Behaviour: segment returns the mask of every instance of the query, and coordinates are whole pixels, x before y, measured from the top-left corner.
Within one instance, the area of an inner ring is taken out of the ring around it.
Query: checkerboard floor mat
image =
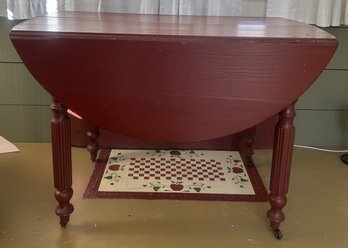
[[[257,171],[255,166],[245,166],[239,152],[231,151],[193,150],[122,150],[103,150],[101,151],[93,173],[84,195],[85,198],[129,198],[152,199],[177,199],[200,200],[220,200],[261,201],[267,201],[267,193]]]

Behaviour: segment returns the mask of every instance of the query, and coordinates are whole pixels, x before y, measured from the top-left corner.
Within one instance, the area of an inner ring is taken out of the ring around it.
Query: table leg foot
[[[61,227],[66,227],[66,226],[70,219],[70,215],[68,216],[60,216],[60,223]]]
[[[99,127],[92,124],[89,124],[89,129],[87,133],[88,142],[87,149],[90,153],[90,155],[91,161],[95,162],[97,157],[98,152],[100,148],[99,143],[98,145],[99,131]]]
[[[281,234],[279,227],[281,222],[285,221],[285,216],[282,210],[285,205],[287,200],[285,196],[278,196],[271,194],[270,193],[269,200],[271,207],[271,209],[267,212],[267,216],[270,221],[270,224],[276,238],[279,239],[279,233]]]
[[[71,197],[72,199],[73,192],[72,188],[70,188],[64,191],[60,191],[56,190],[54,195],[59,204],[56,208],[55,212],[60,218],[60,225],[63,227],[65,227],[68,222],[70,218],[70,214],[73,212],[74,208],[72,204],[70,203]]]

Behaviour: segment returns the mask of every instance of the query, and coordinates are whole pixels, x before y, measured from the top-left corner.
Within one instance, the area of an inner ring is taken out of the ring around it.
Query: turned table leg
[[[93,124],[89,123],[89,129],[87,133],[88,142],[87,149],[90,153],[91,160],[94,162],[96,161],[97,155],[100,148],[99,143],[98,145],[99,131],[99,127]]]
[[[242,132],[240,136],[239,146],[239,150],[242,157],[246,161],[244,161],[246,165],[250,166],[254,166],[254,163],[252,158],[253,152],[254,154],[252,147],[254,140],[255,133],[256,131],[256,127],[252,127]]]
[[[275,236],[278,240],[282,238],[282,234],[279,229],[280,223],[286,218],[282,210],[286,204],[287,199],[286,195],[288,191],[292,155],[294,140],[295,128],[293,125],[293,120],[296,114],[295,115],[294,103],[281,112],[279,114],[279,120],[275,130],[274,146],[273,151],[272,167],[269,200],[271,208],[267,213],[267,217],[268,217]]]
[[[70,125],[70,120],[67,114],[67,109],[61,104],[58,101],[54,100],[50,107],[53,112],[53,117],[51,121],[52,145],[53,164],[54,180],[54,186],[56,190],[54,195],[59,204],[56,208],[55,212],[60,218],[60,222],[61,226],[66,226],[69,220],[69,215],[74,211],[73,205],[69,202],[73,195],[72,184],[71,146]]]

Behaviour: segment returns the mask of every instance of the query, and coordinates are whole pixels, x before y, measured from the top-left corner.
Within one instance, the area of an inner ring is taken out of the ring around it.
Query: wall
[[[330,63],[315,83],[310,88],[299,100],[296,106],[297,110],[297,117],[295,123],[297,128],[296,143],[301,144],[319,146],[348,146],[348,26],[341,26],[343,27],[327,28],[323,29],[336,36],[339,41],[339,47]]]
[[[298,144],[318,146],[348,146],[348,41],[348,27],[340,27],[336,28],[324,29],[334,34],[340,40],[340,46],[333,59],[314,85],[300,98],[297,107],[297,117],[295,122],[297,127],[296,142]],[[50,140],[50,127],[49,122],[51,114],[48,107],[51,99],[49,95],[45,92],[28,72],[20,60],[13,48],[8,38],[8,31],[19,21],[10,21],[4,18],[0,18],[0,131],[0,135],[17,142],[46,142]]]
[[[13,141],[38,142],[45,142],[50,140],[50,129],[49,122],[51,114],[48,106],[50,102],[51,98],[34,79],[27,70],[16,53],[8,37],[8,31],[19,21],[10,21],[4,18],[0,18],[0,121],[0,135]]]

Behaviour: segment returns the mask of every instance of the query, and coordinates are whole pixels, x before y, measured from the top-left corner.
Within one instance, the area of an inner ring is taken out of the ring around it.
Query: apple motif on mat
[[[174,150],[170,152],[170,155],[175,156],[180,156],[181,154],[181,152],[176,150]]]
[[[109,165],[109,169],[113,171],[118,171],[120,169],[120,165],[118,164],[114,164],[110,166]]]
[[[172,183],[170,186],[170,188],[174,191],[179,191],[183,190],[184,186],[179,182],[175,183]]]
[[[242,168],[238,167],[233,167],[232,169],[233,173],[240,174],[238,173],[243,173],[244,171]]]

